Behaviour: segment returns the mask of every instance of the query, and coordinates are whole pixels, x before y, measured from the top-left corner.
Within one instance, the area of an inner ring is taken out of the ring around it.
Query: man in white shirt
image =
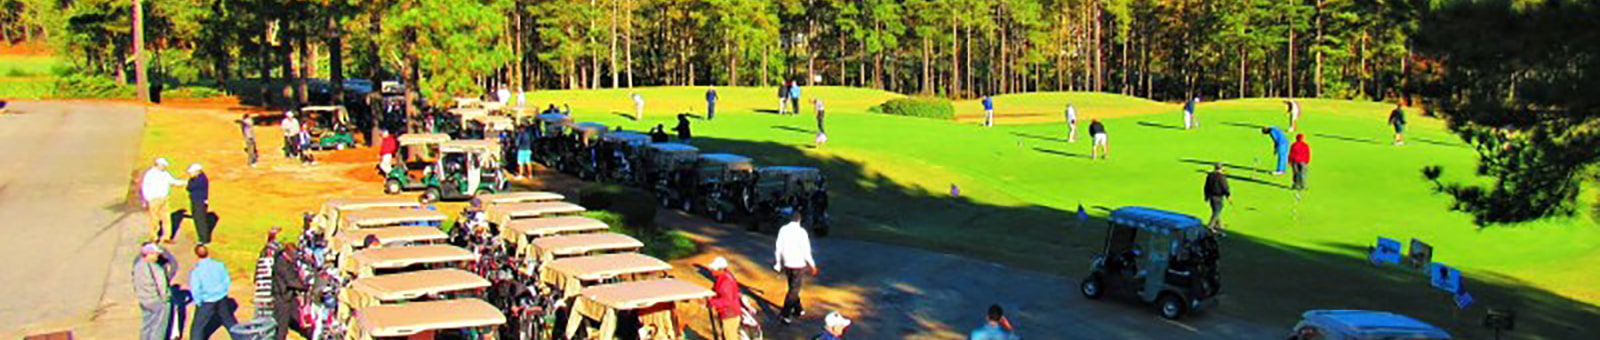
[[[634,120],[637,121],[642,120],[644,114],[645,104],[644,99],[641,94],[637,93],[633,93],[631,96],[635,106],[635,111]]]
[[[152,242],[172,242],[171,236],[166,236],[166,229],[171,225],[170,217],[166,212],[166,203],[172,187],[180,186],[182,182],[173,176],[167,171],[168,161],[162,157],[154,160],[154,165],[145,172],[141,180],[141,196],[151,225],[150,229]]]
[[[1075,142],[1076,138],[1077,117],[1077,113],[1074,105],[1070,104],[1066,107],[1065,116],[1069,130],[1068,143]]]
[[[804,283],[804,276],[816,276],[819,271],[814,261],[808,233],[801,225],[802,215],[797,210],[792,216],[790,222],[780,228],[776,240],[774,269],[780,271],[787,277],[788,289],[780,315],[785,324],[790,324],[793,318],[803,315],[804,311],[801,301],[800,292]]]
[[[299,157],[300,151],[299,137],[301,130],[300,122],[295,116],[295,111],[285,111],[284,118],[280,124],[283,132],[286,156],[292,158]]]

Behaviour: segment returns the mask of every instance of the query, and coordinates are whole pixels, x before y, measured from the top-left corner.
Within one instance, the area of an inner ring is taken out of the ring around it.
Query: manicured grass
[[[1061,93],[996,96],[999,113],[1048,113],[1035,121],[1054,122],[981,128],[973,124],[867,114],[865,108],[896,95],[851,89],[807,87],[805,97],[822,96],[828,103],[828,145],[810,148],[815,126],[808,104],[799,118],[753,112],[750,108],[769,110],[772,88],[719,89],[724,100],[716,121],[695,120],[696,144],[707,150],[744,153],[772,166],[788,163],[823,166],[830,176],[836,229],[844,235],[976,255],[1020,266],[1076,276],[1082,275],[1103,231],[1097,222],[1078,228],[1072,215],[1081,203],[1093,216],[1104,216],[1106,209],[1131,205],[1152,206],[1208,217],[1201,190],[1204,173],[1214,161],[1232,164],[1234,203],[1224,214],[1232,232],[1225,265],[1238,275],[1228,277],[1237,296],[1230,311],[1291,323],[1294,311],[1312,308],[1385,308],[1473,325],[1470,317],[1447,314],[1448,297],[1426,287],[1425,278],[1393,268],[1372,268],[1360,264],[1363,250],[1379,236],[1426,241],[1435,247],[1434,260],[1461,268],[1472,281],[1481,306],[1542,306],[1554,315],[1581,308],[1583,315],[1600,315],[1594,304],[1600,301],[1600,231],[1587,213],[1506,227],[1477,228],[1468,215],[1449,211],[1450,198],[1434,192],[1419,170],[1432,164],[1445,168],[1445,181],[1474,181],[1475,151],[1444,129],[1443,123],[1409,110],[1408,144],[1390,146],[1391,130],[1384,122],[1392,104],[1305,99],[1301,128],[1313,150],[1308,191],[1299,199],[1286,188],[1291,178],[1265,173],[1273,168],[1270,139],[1258,131],[1261,125],[1287,126],[1282,99],[1232,100],[1199,105],[1200,130],[1182,131],[1179,106],[1105,94]],[[543,91],[529,98],[572,103],[577,121],[597,121],[641,130],[656,123],[674,126],[667,112],[654,105],[642,124],[611,113],[632,110],[625,91]],[[649,100],[670,102],[671,112],[704,113],[703,87],[638,89]],[[1087,120],[1104,116],[1113,152],[1110,160],[1088,160]],[[1352,292],[1351,296],[1297,297],[1340,282],[1401,286]],[[1080,141],[1067,144],[1060,111],[1068,102],[1078,105]],[[975,100],[957,103],[958,115],[981,115]],[[951,185],[960,186],[961,199],[950,198]],[[1289,284],[1315,278],[1310,287]],[[1594,195],[1589,193],[1581,204],[1590,206]]]
[[[54,86],[52,70],[58,63],[57,59],[51,56],[31,55],[0,55],[0,98],[17,99],[37,99],[51,97],[54,91]]]

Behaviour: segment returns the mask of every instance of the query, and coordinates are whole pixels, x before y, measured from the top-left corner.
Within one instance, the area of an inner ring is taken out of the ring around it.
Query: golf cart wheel
[[[1083,280],[1080,286],[1080,291],[1084,296],[1085,298],[1092,299],[1098,299],[1103,295],[1104,291],[1103,283],[1101,279],[1098,275],[1091,275]]]
[[[441,197],[441,191],[437,188],[429,188],[424,191],[421,197],[422,201],[429,203],[438,202]]]
[[[1181,318],[1187,310],[1187,305],[1176,294],[1170,293],[1163,293],[1157,300],[1156,305],[1161,316],[1169,320],[1177,320]]]
[[[392,195],[399,194],[403,189],[399,181],[394,179],[390,179],[385,182],[384,191],[387,194]]]

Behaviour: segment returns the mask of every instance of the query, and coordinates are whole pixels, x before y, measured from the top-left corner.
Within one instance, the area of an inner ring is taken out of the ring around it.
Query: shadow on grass
[[[1224,174],[1229,179],[1249,183],[1262,185],[1282,189],[1290,189],[1289,185],[1280,184],[1250,177],[1232,174]],[[1196,173],[1209,174],[1211,170],[1209,167],[1202,169],[1196,169]]]
[[[1273,171],[1255,167],[1223,162],[1214,161],[1189,158],[1185,158],[1180,160],[1180,162],[1196,164],[1205,166],[1204,170],[1208,172],[1210,171],[1213,165],[1220,163],[1226,168],[1233,169],[1238,169],[1263,174],[1269,174]]]
[[[1018,132],[1012,132],[1009,134],[1019,137],[1032,139],[1049,142],[1060,142],[1064,143],[1069,141],[1065,137],[1059,138],[1047,136],[1026,133]]]
[[[1311,133],[1312,136],[1337,140],[1350,142],[1371,144],[1376,145],[1383,145],[1385,143],[1369,138],[1359,138],[1336,135],[1320,133]]]
[[[781,130],[793,132],[809,135],[816,133],[814,130],[800,128],[789,126],[774,125],[770,127],[777,130]]]
[[[1075,153],[1063,151],[1049,149],[1037,147],[1033,147],[1034,150],[1042,153],[1051,154],[1060,156],[1069,157],[1088,159],[1092,159],[1090,155],[1079,153]]]
[[[1141,121],[1136,123],[1139,124],[1137,125],[1156,128],[1176,130],[1185,130],[1181,127],[1176,125],[1165,124],[1147,121]]]
[[[1461,143],[1455,143],[1443,141],[1436,140],[1427,138],[1415,138],[1411,139],[1417,142],[1434,145],[1447,147],[1464,148],[1470,149],[1471,146]]]
[[[1253,129],[1258,131],[1263,128],[1268,127],[1266,126],[1257,124],[1241,122],[1227,121],[1229,122],[1221,122],[1221,124],[1226,125],[1245,128]]]

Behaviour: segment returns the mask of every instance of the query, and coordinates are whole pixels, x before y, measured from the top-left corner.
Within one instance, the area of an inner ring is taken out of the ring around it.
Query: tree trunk
[[[145,42],[144,39],[144,22],[142,6],[142,0],[133,0],[132,11],[133,18],[131,23],[133,27],[132,49],[135,67],[136,93],[137,97],[140,102],[149,102],[151,98],[148,85],[146,59],[144,55]],[[123,78],[121,65],[118,66],[119,79]]]
[[[344,91],[344,87],[342,39],[343,32],[339,25],[336,17],[330,14],[327,19],[329,28],[331,35],[329,42],[329,66],[330,76],[332,83],[332,101],[334,105],[345,105]]]
[[[921,92],[926,95],[931,93],[932,86],[931,61],[931,45],[930,38],[925,36],[922,40],[923,51],[922,56],[923,56],[922,69],[922,79]]]
[[[625,25],[624,29],[625,33],[624,45],[625,59],[625,68],[628,88],[634,87],[634,79],[632,45],[633,39],[632,26],[632,19],[633,15],[632,6],[632,0],[627,0],[628,14],[624,17]]]
[[[310,75],[312,61],[311,52],[305,34],[299,34],[299,37],[295,39],[298,52],[298,58],[296,95],[295,99],[298,104],[303,106],[309,104],[308,87],[308,79]]]
[[[1288,32],[1288,46],[1287,59],[1285,60],[1286,68],[1285,80],[1287,87],[1287,97],[1294,98],[1296,94],[1295,87],[1295,73],[1294,69],[1295,59],[1295,47],[1296,33],[1293,27],[1293,17],[1291,14]]]
[[[609,60],[611,80],[611,84],[612,88],[619,88],[620,73],[618,69],[617,53],[618,47],[618,31],[617,26],[619,7],[615,1],[613,1],[610,22],[610,49]]]

